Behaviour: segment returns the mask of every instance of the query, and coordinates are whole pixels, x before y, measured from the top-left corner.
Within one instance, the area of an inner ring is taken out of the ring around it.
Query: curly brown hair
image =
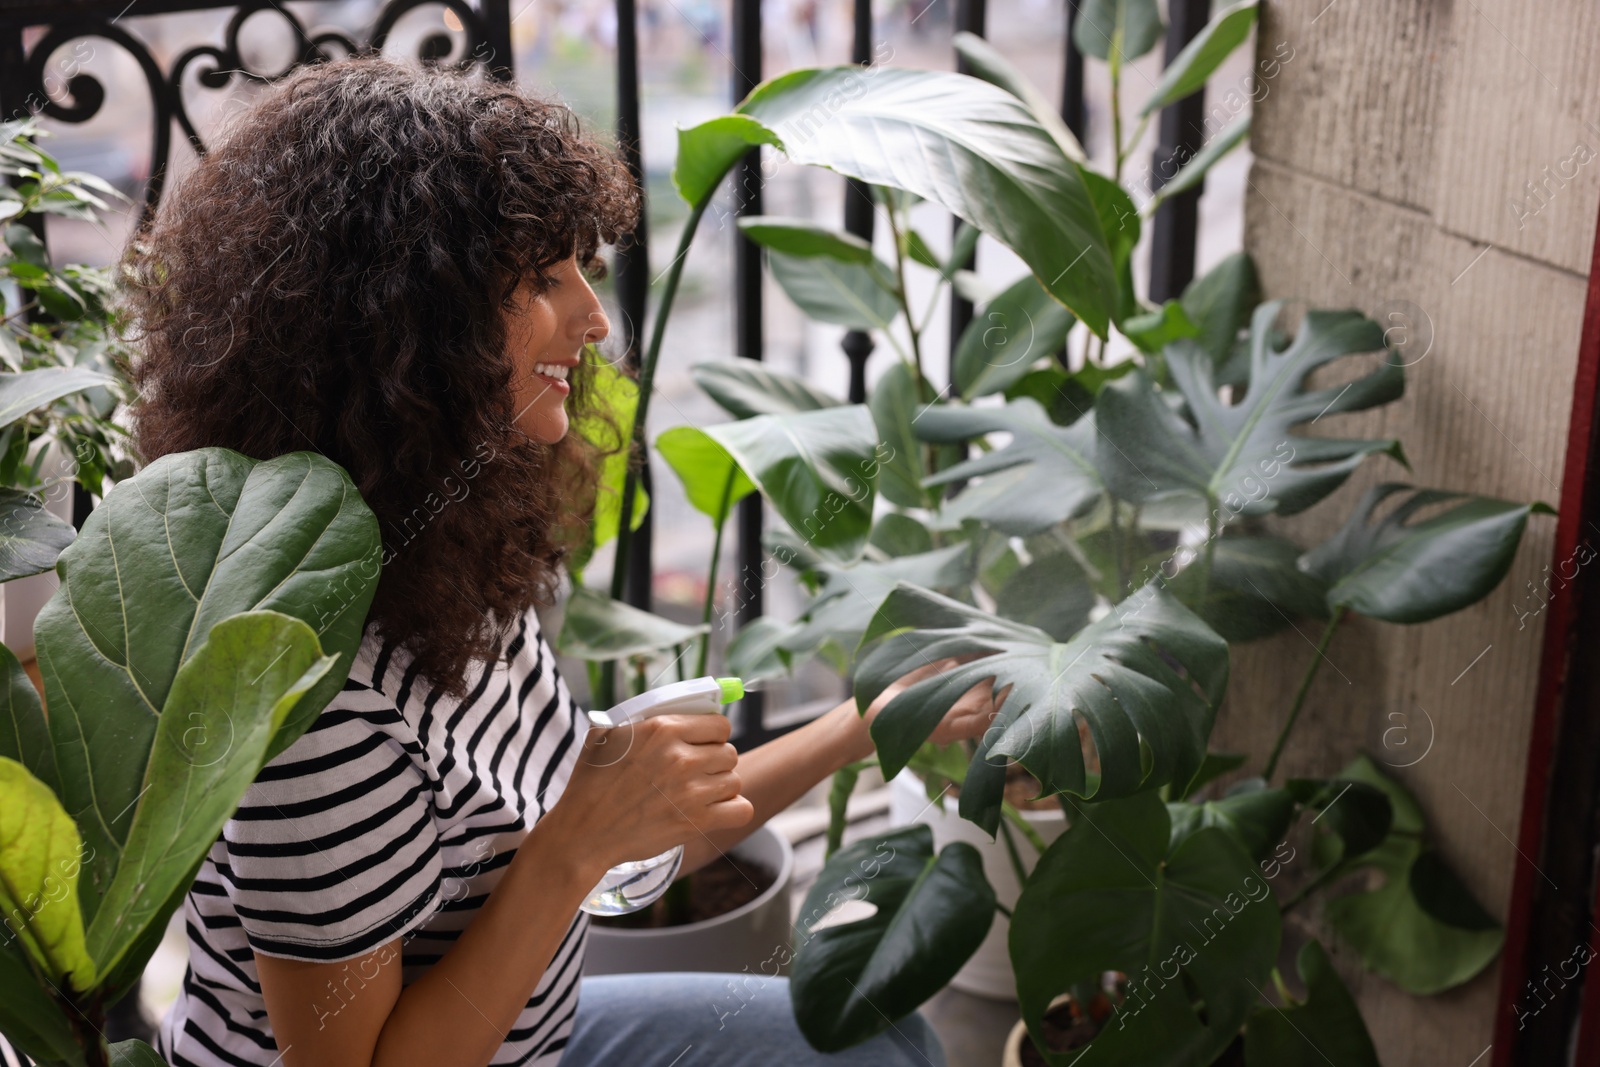
[[[443,691],[461,696],[472,660],[492,661],[520,614],[556,593],[561,561],[593,509],[595,449],[575,431],[555,446],[535,442],[514,428],[505,314],[522,290],[547,287],[546,269],[574,254],[591,277],[604,273],[598,250],[630,233],[639,214],[638,189],[615,154],[583,135],[569,107],[528,97],[509,84],[365,53],[301,67],[263,93],[131,237],[118,265],[134,343],[133,445],[141,461],[208,446],[223,446],[258,459],[313,449],[343,466],[379,521],[384,541],[381,576],[366,625],[411,653],[419,671]],[[587,373],[575,373],[567,409],[575,421],[594,413]]]

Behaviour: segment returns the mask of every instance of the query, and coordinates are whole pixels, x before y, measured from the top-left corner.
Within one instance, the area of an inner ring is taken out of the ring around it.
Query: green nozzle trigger
[[[745,694],[744,683],[739,677],[720,677],[716,679],[721,691],[720,703],[725,704],[740,700]]]

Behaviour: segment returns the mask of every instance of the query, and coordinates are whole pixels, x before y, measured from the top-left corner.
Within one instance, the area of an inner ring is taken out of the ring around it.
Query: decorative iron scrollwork
[[[245,0],[235,8],[227,24],[222,45],[203,44],[186,49],[164,73],[147,45],[117,23],[116,16],[70,18],[54,23],[27,53],[19,81],[6,87],[21,96],[22,108],[67,123],[85,123],[99,113],[107,97],[106,87],[94,75],[74,69],[62,87],[64,100],[53,98],[47,88],[47,62],[66,44],[90,38],[109,40],[134,58],[143,74],[152,102],[151,172],[138,222],[143,223],[159,204],[170,158],[174,121],[198,155],[206,153],[205,143],[191,118],[184,96],[184,77],[195,64],[200,86],[214,90],[226,89],[235,78],[273,83],[302,65],[367,51],[382,52],[397,22],[412,10],[432,6],[452,11],[461,25],[466,44],[451,65],[462,72],[482,63],[493,76],[506,77],[508,62],[493,66],[494,51],[485,18],[465,0],[394,0],[384,5],[364,45],[342,31],[327,29],[311,33],[298,17],[271,0]],[[239,45],[241,29],[248,18],[267,11],[286,22],[293,35],[294,47],[292,62],[277,72],[249,70]],[[429,64],[446,63],[457,50],[458,36],[443,31],[426,34],[417,43],[416,60]]]

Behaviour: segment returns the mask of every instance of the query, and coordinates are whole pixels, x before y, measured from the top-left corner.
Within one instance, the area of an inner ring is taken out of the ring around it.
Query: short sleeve
[[[263,768],[224,828],[214,855],[224,886],[252,948],[264,955],[333,963],[363,955],[420,925],[441,905],[441,860],[428,780],[402,741],[405,723],[392,703],[372,689],[345,689],[307,731]]]

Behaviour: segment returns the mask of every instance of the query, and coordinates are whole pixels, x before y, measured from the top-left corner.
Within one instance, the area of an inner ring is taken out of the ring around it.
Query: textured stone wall
[[[1383,479],[1557,503],[1600,182],[1600,6],[1587,0],[1264,0],[1256,50],[1261,60],[1293,50],[1255,107],[1245,244],[1258,262],[1268,295],[1363,311],[1410,334],[1407,396],[1381,412],[1329,417],[1316,432],[1342,436],[1399,436],[1414,470],[1380,459],[1314,512],[1282,524],[1306,545],[1332,532],[1365,487]],[[1550,561],[1553,519],[1534,519],[1508,581],[1484,603],[1432,625],[1405,627],[1354,620],[1336,635],[1286,761],[1290,774],[1335,772],[1359,745],[1389,764],[1422,801],[1440,846],[1493,914],[1505,918],[1518,853],[1515,846],[1543,623],[1530,589]],[[1499,1004],[1497,967],[1441,998],[1414,999],[1362,971],[1351,951],[1335,955],[1362,1004],[1386,1067],[1449,1067],[1486,1064]],[[1305,624],[1236,657],[1234,686],[1215,744],[1265,753],[1319,635]]]

